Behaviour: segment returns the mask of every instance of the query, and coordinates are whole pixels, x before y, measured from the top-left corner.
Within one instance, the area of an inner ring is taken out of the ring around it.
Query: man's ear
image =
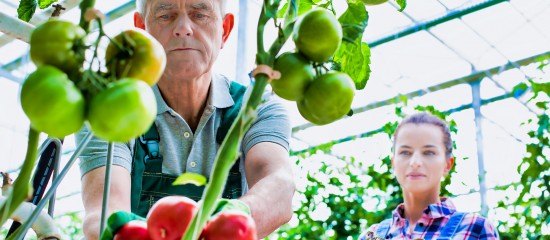
[[[138,28],[140,28],[144,30],[145,30],[145,22],[141,15],[137,12],[135,12],[134,15],[134,26]]]
[[[230,13],[227,13],[224,17],[223,22],[223,26],[222,24],[223,29],[222,40],[222,44],[221,48],[223,48],[223,46],[230,34],[233,28],[234,24],[234,15]]]

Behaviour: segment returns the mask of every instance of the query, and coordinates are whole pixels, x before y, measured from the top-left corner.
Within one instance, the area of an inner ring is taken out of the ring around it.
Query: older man
[[[167,57],[167,67],[158,83],[153,88],[158,106],[158,113],[152,128],[140,138],[130,142],[115,144],[108,211],[126,210],[144,216],[155,201],[166,195],[185,195],[197,200],[202,194],[202,188],[191,186],[170,186],[171,181],[181,173],[194,172],[209,177],[223,134],[219,131],[232,122],[224,113],[240,104],[245,88],[221,75],[213,73],[212,68],[234,25],[234,15],[225,12],[225,0],[138,0],[134,21],[136,27],[144,29],[157,39],[164,47]],[[243,139],[240,158],[230,175],[223,197],[228,198],[237,198],[248,206],[256,223],[259,237],[265,237],[290,219],[292,215],[291,202],[294,191],[294,184],[288,156],[288,140],[290,133],[289,119],[283,106],[273,99],[267,99],[258,109],[258,117]],[[99,232],[107,143],[94,137],[81,156],[80,168],[82,175],[82,196],[85,209],[84,230],[87,239],[98,239]],[[87,130],[83,130],[76,136],[79,141]]]

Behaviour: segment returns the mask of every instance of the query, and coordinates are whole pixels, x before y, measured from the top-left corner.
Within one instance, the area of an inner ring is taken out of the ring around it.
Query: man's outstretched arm
[[[85,213],[83,224],[83,230],[86,240],[97,240],[100,236],[100,226],[102,206],[105,171],[105,167],[99,167],[85,174],[82,179],[82,197]],[[117,165],[113,165],[111,169],[111,181],[109,199],[109,209],[108,207],[107,217],[114,211],[122,210],[130,212],[131,205],[130,204],[131,178],[127,169]]]
[[[289,159],[287,150],[281,146],[277,144],[269,142],[263,142],[255,145],[246,153],[245,169],[249,191],[240,199],[250,207],[252,215],[257,227],[258,235],[262,239],[290,220],[293,214],[292,205],[292,198],[295,191],[295,187],[291,165]]]

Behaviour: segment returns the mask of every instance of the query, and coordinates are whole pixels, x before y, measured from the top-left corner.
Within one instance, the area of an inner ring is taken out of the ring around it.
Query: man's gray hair
[[[136,11],[143,16],[147,1],[148,0],[136,0]],[[227,7],[226,9],[227,1],[228,0],[216,0],[221,2],[221,14],[222,16],[226,14],[227,12]]]

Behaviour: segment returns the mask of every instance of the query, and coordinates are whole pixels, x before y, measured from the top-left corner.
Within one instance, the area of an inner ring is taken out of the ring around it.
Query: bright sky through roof
[[[358,108],[399,95],[422,90],[481,71],[550,51],[550,0],[512,0],[503,2],[456,19],[442,23],[425,31],[420,31],[377,46],[371,49],[371,77],[365,89],[357,92],[352,107]],[[489,189],[520,180],[515,168],[524,155],[527,138],[526,133],[531,126],[521,124],[534,115],[531,104],[526,104],[527,95],[518,99],[510,98],[486,105],[481,108],[483,141],[482,148],[486,173],[486,184]],[[16,39],[0,46],[0,65],[4,66],[23,56],[23,66],[13,71],[0,68],[0,131],[1,171],[15,171],[23,161],[26,147],[26,138],[29,121],[22,112],[18,98],[19,86],[17,78],[22,79],[34,69],[28,58],[28,44]],[[392,35],[415,25],[442,17],[449,11],[466,8],[486,1],[448,0],[411,0],[403,14],[397,11],[394,3],[368,7],[369,21],[363,41],[370,42]],[[453,113],[450,117],[458,123],[457,148],[457,173],[453,175],[452,192],[460,195],[455,202],[459,210],[479,211],[480,200],[477,192],[466,194],[471,190],[478,190],[478,175],[476,135],[473,110],[469,109]],[[393,105],[374,108],[325,126],[316,126],[294,132],[290,147],[296,151],[334,140],[375,130],[387,122],[396,120]],[[257,0],[248,2],[246,48],[246,59],[237,60],[239,4],[229,4],[229,11],[236,13],[236,25],[215,66],[216,70],[242,82],[246,82],[246,75],[236,76],[236,64],[243,64],[249,72],[253,67],[256,48],[255,28],[261,4]],[[391,145],[386,136],[375,136],[370,138],[342,143],[334,146],[334,154],[341,156],[354,156],[362,161],[375,163],[390,152]],[[531,66],[505,71],[483,79],[481,83],[481,98],[486,99],[502,95],[512,90],[515,85],[525,80],[526,76],[548,78]],[[469,84],[460,84],[409,100],[409,106],[432,105],[443,111],[470,104],[472,100],[472,90]],[[73,166],[69,174],[58,189],[57,197],[80,192],[80,176],[77,166]],[[81,197],[77,194],[61,200],[56,206],[56,214],[82,210]],[[132,26],[133,17],[132,11],[106,25],[107,34],[113,34]],[[122,0],[96,1],[99,10],[107,13],[128,2]],[[307,122],[299,115],[294,102],[285,102],[291,116],[292,126],[299,126]],[[0,0],[0,11],[15,17],[18,0]],[[64,144],[66,153],[62,159],[61,167],[67,161],[75,147],[73,137],[68,137]],[[489,191],[487,200],[490,207],[494,207],[504,194]],[[75,8],[61,17],[76,22],[80,11]],[[272,28],[267,40],[276,36]],[[284,49],[293,48],[290,42]],[[492,211],[490,217],[496,217]],[[410,107],[405,110],[411,113]]]

